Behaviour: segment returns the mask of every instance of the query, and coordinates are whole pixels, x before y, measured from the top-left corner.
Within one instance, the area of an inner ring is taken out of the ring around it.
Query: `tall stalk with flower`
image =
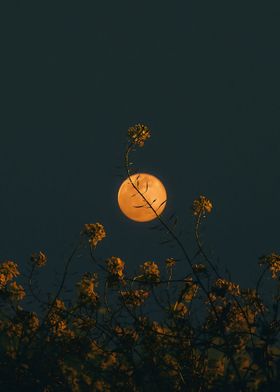
[[[169,391],[211,392],[224,391],[277,391],[280,386],[279,308],[280,292],[279,278],[280,270],[280,256],[275,252],[261,257],[259,263],[263,270],[254,289],[243,288],[222,275],[205,250],[201,236],[201,228],[214,204],[202,194],[192,204],[196,250],[192,257],[171,224],[159,214],[131,180],[132,173],[130,155],[137,148],[142,148],[151,136],[149,128],[142,124],[136,124],[128,129],[128,144],[124,155],[125,171],[133,186],[153,211],[159,224],[178,248],[186,264],[184,276],[178,279],[173,276],[177,265],[176,259],[169,256],[162,265],[153,260],[143,261],[134,275],[128,274],[125,261],[114,255],[103,259],[98,256],[98,244],[106,238],[106,230],[100,222],[84,224],[76,246],[66,262],[57,290],[48,296],[42,294],[36,284],[37,273],[43,272],[48,256],[42,251],[31,254],[25,287],[16,280],[21,276],[18,265],[12,261],[3,261],[0,265],[0,389],[12,391],[30,390],[39,392],[66,391],[148,391],[152,390]],[[78,253],[80,257],[89,257],[92,263],[91,269],[84,272],[75,286],[71,298],[65,297],[65,289],[68,276]],[[261,297],[261,286],[268,273],[276,287],[271,304],[266,304]],[[39,313],[25,309],[25,299],[36,301],[42,309]]]

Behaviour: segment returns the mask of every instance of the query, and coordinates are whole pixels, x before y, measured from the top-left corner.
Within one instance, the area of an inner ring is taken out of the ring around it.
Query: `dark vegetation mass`
[[[48,257],[42,251],[32,255],[23,275],[25,281],[19,283],[20,275],[18,265],[11,260],[0,262],[0,391],[60,392],[67,391],[188,391],[192,392],[215,391],[280,391],[279,308],[279,288],[280,256],[275,252],[259,257],[260,276],[254,289],[242,288],[221,274],[206,252],[201,237],[201,228],[212,209],[212,202],[202,195],[193,201],[194,235],[197,249],[194,256],[190,256],[174,227],[172,219],[166,221],[157,214],[157,225],[179,249],[185,264],[185,274],[179,280],[173,276],[178,261],[174,258],[167,258],[164,265],[159,265],[154,261],[145,261],[139,267],[137,275],[129,276],[123,259],[113,256],[101,261],[96,255],[96,249],[107,233],[101,223],[85,224],[80,234],[79,242],[66,263],[58,290],[48,296],[38,292],[37,273],[42,273]],[[92,270],[84,274],[73,291],[71,298],[64,298],[65,286],[71,263],[78,252],[89,256],[92,262]],[[126,175],[129,179],[133,173],[129,154],[143,145],[150,136],[150,130],[145,125],[137,124],[128,130],[128,145],[124,156]],[[265,301],[261,293],[262,282],[265,276],[271,276],[273,294]],[[27,310],[23,303],[28,299],[34,302],[40,311]],[[147,205],[157,213],[152,204]],[[136,183],[135,190],[140,193]]]

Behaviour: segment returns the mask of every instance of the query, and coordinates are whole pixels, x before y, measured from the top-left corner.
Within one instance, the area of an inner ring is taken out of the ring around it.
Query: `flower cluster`
[[[142,272],[143,274],[143,278],[149,281],[158,282],[160,279],[160,273],[158,265],[154,262],[150,261],[146,261],[141,267]]]
[[[187,277],[189,278],[185,279],[185,288],[184,288],[182,296],[182,300],[186,302],[191,302],[194,298],[196,295],[198,291],[198,284],[194,282],[193,281],[192,277]]]
[[[20,322],[12,321],[14,322],[10,321],[7,324],[8,329],[7,330],[7,336],[10,337],[19,337],[22,335],[23,331],[23,324]]]
[[[170,269],[174,267],[176,263],[176,260],[172,257],[170,257],[165,260],[165,264],[167,269]]]
[[[141,290],[137,290],[121,291],[120,293],[122,298],[127,306],[132,306],[134,307],[141,306],[144,302],[149,296],[149,292],[145,290],[143,290],[139,289]]]
[[[273,252],[269,255],[268,255],[260,257],[259,262],[259,264],[260,266],[267,265],[272,275],[272,279],[277,279],[278,275],[280,271],[280,255],[277,254]]]
[[[28,328],[30,331],[32,333],[38,330],[38,329],[40,325],[40,321],[36,313],[35,312],[31,312],[29,315],[28,320]]]
[[[74,336],[74,332],[70,329],[69,329],[67,321],[64,317],[64,312],[66,309],[66,307],[64,303],[61,299],[57,298],[54,302],[52,306],[51,310],[48,315],[48,327],[49,325],[51,335],[55,337],[62,337],[73,338]]]
[[[97,284],[96,280],[97,280],[96,274],[85,273],[82,278],[80,282],[77,283],[77,285],[79,293],[79,300],[83,302],[89,300],[92,304],[96,304],[98,301],[99,297],[95,290]]]
[[[36,266],[40,268],[41,267],[45,265],[47,261],[47,256],[41,251],[37,254],[38,253],[33,253],[30,258],[31,262]]]
[[[202,213],[203,216],[206,216],[206,212],[209,213],[211,212],[213,206],[212,205],[211,201],[204,196],[201,195],[199,198],[194,200],[192,208],[193,209],[193,213],[196,217],[198,215],[199,217]]]
[[[263,313],[266,311],[266,307],[262,301],[261,301],[260,297],[257,293],[256,289],[246,288],[248,289],[242,289],[241,292],[242,297],[246,302],[248,306],[250,306],[251,309],[255,309],[255,310],[258,314],[259,312]],[[279,297],[278,300],[280,299]]]
[[[19,272],[18,265],[10,260],[0,264],[0,390],[20,390],[23,385],[25,389],[45,392],[62,391],[133,391],[157,389],[175,391],[189,391],[243,390],[248,392],[278,390],[279,379],[280,305],[279,284],[274,292],[271,309],[261,301],[258,288],[265,271],[270,270],[273,279],[279,278],[280,256],[275,253],[260,258],[260,264],[266,267],[255,289],[241,289],[239,285],[215,275],[202,263],[192,264],[190,273],[180,278],[171,279],[176,260],[171,257],[165,260],[165,266],[170,276],[168,280],[160,279],[161,273],[158,264],[148,260],[140,266],[141,273],[128,278],[128,272],[124,273],[125,263],[118,257],[113,256],[105,260],[104,264],[94,263],[103,270],[98,276],[97,272],[85,273],[77,284],[78,297],[70,298],[64,284],[68,263],[61,284],[56,294],[40,298],[39,290],[32,287],[34,268],[46,265],[46,256],[41,252],[31,255],[33,266],[27,279],[27,292],[42,304],[42,314],[25,310],[18,302],[25,297],[24,288],[16,282]],[[104,238],[106,232],[100,223],[85,225],[84,232],[93,247]],[[196,210],[198,214],[211,210],[207,203]],[[118,286],[111,291],[108,282]],[[205,273],[208,279],[201,280]],[[40,360],[43,352],[45,361]],[[65,299],[60,298],[63,292]]]
[[[144,125],[140,123],[133,126],[128,129],[128,135],[131,143],[137,146],[142,147],[143,147],[145,142],[149,137],[150,139],[150,131],[147,126]]]
[[[75,329],[82,331],[88,331],[92,329],[96,324],[96,320],[93,319],[88,316],[84,316],[82,317],[78,317],[73,320],[73,325]]]
[[[15,281],[11,281],[15,278],[20,274],[18,269],[18,265],[15,262],[11,261],[7,261],[0,264],[0,293],[1,291],[6,295],[13,301],[18,301],[22,300],[25,296],[25,291],[23,287]]]
[[[91,246],[95,248],[97,244],[101,241],[106,237],[106,233],[103,225],[102,224],[97,222],[98,223],[92,224],[86,224],[84,225],[84,229],[82,233],[86,235],[89,239],[89,242]]]
[[[185,317],[188,313],[188,309],[184,303],[180,302],[176,302],[173,306],[172,304],[172,311],[175,317],[177,318],[181,318]]]
[[[66,384],[71,391],[76,392],[80,392],[80,389],[78,379],[78,370],[73,367],[68,365],[63,361],[61,361],[60,364],[60,369],[63,374],[64,374],[65,378]]]
[[[23,286],[14,281],[9,285],[9,286],[7,291],[11,299],[15,301],[19,301],[23,299],[24,298],[26,294],[24,289]]]
[[[89,344],[87,348],[86,358],[88,361],[92,360],[96,363],[99,363],[100,370],[106,370],[113,367],[117,364],[117,354],[114,352],[105,350],[99,345],[97,341],[93,339]]]
[[[152,332],[156,333],[156,335],[160,335],[160,337],[162,337],[166,338],[167,335],[170,336],[172,335],[172,331],[167,327],[162,325],[155,321],[153,321],[151,325],[151,328]],[[145,322],[147,323],[147,320],[143,320]]]
[[[249,327],[250,326],[254,325],[255,320],[259,312],[259,311],[256,310],[251,308],[250,306],[246,305],[242,307],[235,303],[232,303],[230,307],[228,307],[228,311],[226,315],[227,317],[227,325],[226,330],[229,331],[247,331]]]
[[[134,328],[130,326],[129,327],[125,327],[117,326],[113,329],[118,337],[121,338],[124,344],[130,345],[134,343],[139,339],[139,335]]]
[[[180,366],[178,362],[175,357],[169,354],[165,354],[163,357],[164,367],[166,370],[167,374],[175,380],[179,377],[180,370]],[[172,389],[174,390],[178,390],[175,385],[174,385]]]
[[[53,309],[55,309],[57,311],[62,311],[66,310],[66,308],[65,304],[61,299],[57,298],[56,298],[53,305]]]
[[[223,376],[225,369],[225,358],[223,357],[221,358],[212,358],[207,361],[207,367],[208,369],[211,382],[212,382],[216,379]]]
[[[112,278],[117,280],[119,279],[123,279],[124,277],[124,271],[125,263],[118,257],[113,256],[106,260],[107,268],[108,273],[110,274]]]
[[[212,289],[213,294],[216,296],[224,297],[226,294],[230,294],[235,296],[239,296],[240,294],[240,289],[239,285],[229,281],[225,279],[219,278],[214,283]]]
[[[19,272],[18,267],[16,263],[12,261],[7,261],[0,264],[0,289],[4,288],[7,284],[11,280],[19,275]]]

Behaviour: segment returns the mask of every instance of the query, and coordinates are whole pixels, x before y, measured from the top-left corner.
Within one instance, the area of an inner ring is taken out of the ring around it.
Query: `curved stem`
[[[199,276],[192,268],[192,263],[190,258],[184,246],[180,240],[170,227],[169,227],[159,215],[152,205],[138,188],[133,182],[131,178],[129,166],[129,154],[133,146],[132,142],[127,148],[125,154],[125,167],[128,178],[132,186],[136,191],[143,199],[152,210],[161,224],[175,241],[181,250],[194,274],[199,285],[206,296],[208,300],[218,322],[219,328],[224,340],[227,347],[228,352],[230,352],[230,346],[227,338],[225,334],[224,329],[222,326],[223,322],[219,317],[217,313],[216,309],[210,296]],[[230,355],[230,361],[239,380],[240,384],[242,384],[242,379],[236,363],[232,355]]]
[[[199,249],[198,255],[200,252],[211,267],[219,279],[221,277],[218,272],[216,268],[212,262],[208,257],[203,248],[200,237],[199,227],[201,223],[202,211],[201,211],[198,216],[195,227],[195,236],[197,245]]]

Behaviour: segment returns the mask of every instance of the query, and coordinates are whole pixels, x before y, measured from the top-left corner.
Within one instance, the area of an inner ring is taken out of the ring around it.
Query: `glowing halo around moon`
[[[141,195],[136,190],[131,183],[132,182],[135,186],[143,195],[157,213],[159,216],[165,208],[167,199],[167,194],[164,186],[158,178],[148,173],[138,173],[130,176],[131,182],[128,177],[121,185],[118,192],[118,203],[121,210],[125,216],[134,221],[141,222],[147,222],[156,219],[156,214]]]

